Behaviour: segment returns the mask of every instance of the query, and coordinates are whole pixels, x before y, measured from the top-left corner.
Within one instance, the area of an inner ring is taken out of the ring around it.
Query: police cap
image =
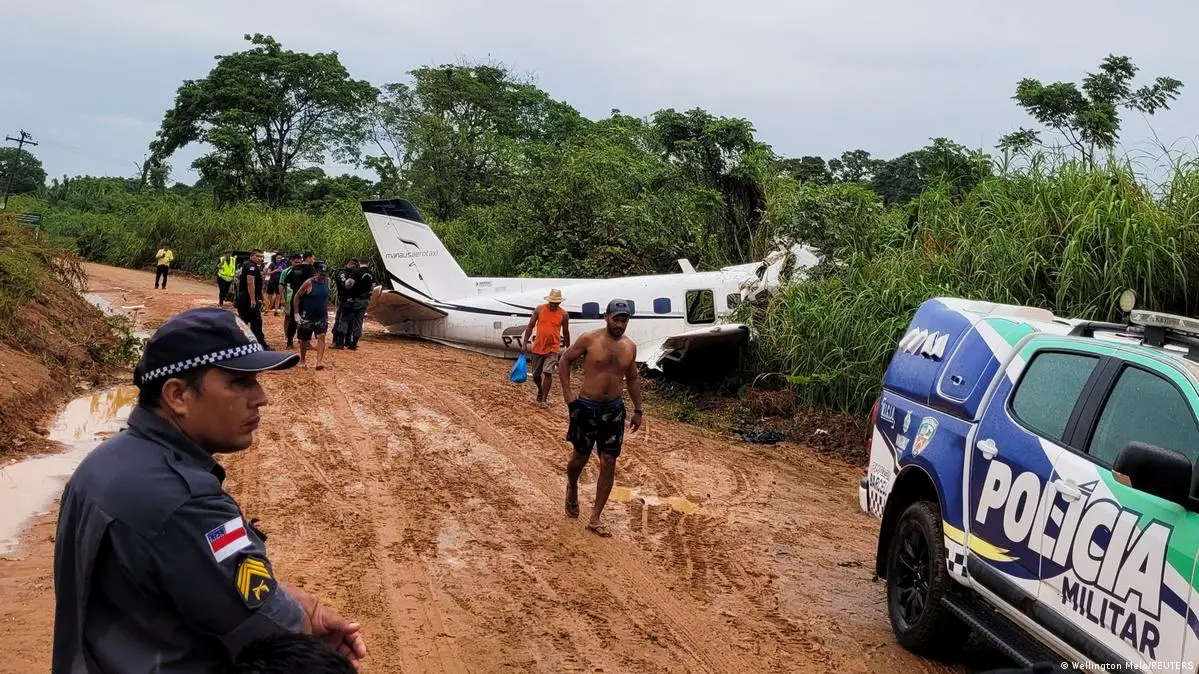
[[[290,368],[299,362],[298,353],[266,351],[257,340],[249,326],[236,315],[219,308],[197,308],[177,314],[164,323],[147,341],[141,358],[134,370],[134,383],[139,386],[186,372],[200,367],[213,366],[240,372],[255,372]]]

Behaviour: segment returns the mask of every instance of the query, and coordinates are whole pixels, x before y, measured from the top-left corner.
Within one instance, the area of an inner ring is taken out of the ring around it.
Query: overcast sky
[[[1154,134],[1177,151],[1196,154],[1199,132],[1199,51],[1189,47],[1199,20],[1199,5],[1192,0],[1155,0],[1138,5],[1114,0],[981,1],[795,0],[604,0],[596,3],[561,0],[191,0],[128,0],[44,2],[0,0],[1,53],[5,62],[0,79],[0,133],[13,136],[23,127],[41,144],[34,149],[50,175],[133,175],[181,81],[206,76],[216,54],[242,50],[244,33],[269,33],[291,50],[337,51],[352,76],[377,84],[407,80],[408,69],[468,59],[496,59],[535,77],[540,87],[596,120],[614,109],[644,117],[659,109],[703,107],[716,114],[749,118],[763,141],[785,156],[812,154],[828,157],[859,147],[886,159],[920,147],[935,135],[990,150],[1003,133],[1034,123],[1010,98],[1020,77],[1077,81],[1110,53],[1129,55],[1141,69],[1136,85],[1167,74],[1185,82],[1180,101],[1148,122],[1139,112],[1124,115],[1124,150],[1155,155]],[[203,149],[190,146],[172,159],[172,179],[190,183],[197,178],[188,165]]]

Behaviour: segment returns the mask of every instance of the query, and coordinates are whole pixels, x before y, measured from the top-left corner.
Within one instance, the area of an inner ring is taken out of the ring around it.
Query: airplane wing
[[[406,321],[422,321],[435,320],[446,317],[447,313],[439,309],[422,303],[397,292],[388,290],[380,290],[374,293],[368,308],[368,313],[375,320],[384,325],[393,325]]]
[[[666,338],[645,341],[638,343],[639,360],[645,363],[650,369],[661,370],[661,365],[664,360],[681,361],[691,349],[739,342],[749,338],[749,327],[743,324],[718,324],[718,325],[686,331]]]

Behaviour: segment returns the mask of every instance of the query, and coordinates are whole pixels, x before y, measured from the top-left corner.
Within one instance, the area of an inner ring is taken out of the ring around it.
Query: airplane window
[[[729,309],[733,309],[740,304],[741,298],[740,294],[736,293],[732,293],[727,296],[726,301],[727,305]]]
[[[694,324],[715,322],[714,293],[710,290],[691,290],[686,293],[687,321]]]
[[[627,301],[632,315],[636,316],[636,305],[634,300],[629,299],[625,301]]]
[[[663,297],[654,299],[654,312],[658,314],[663,314],[670,313],[671,309],[671,303],[670,298]]]
[[[597,302],[587,302],[582,305],[581,311],[584,319],[597,319],[601,318],[601,313],[599,305]]]

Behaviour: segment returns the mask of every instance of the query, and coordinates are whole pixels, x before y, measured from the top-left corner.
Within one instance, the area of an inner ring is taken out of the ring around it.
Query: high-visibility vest
[[[236,267],[235,259],[231,257],[227,260],[222,259],[219,264],[218,275],[223,279],[231,282],[234,278]]]

